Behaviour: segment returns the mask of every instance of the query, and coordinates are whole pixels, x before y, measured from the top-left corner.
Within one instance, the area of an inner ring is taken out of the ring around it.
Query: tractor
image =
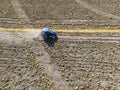
[[[48,45],[50,47],[54,47],[54,43],[58,41],[58,38],[56,33],[50,30],[50,28],[43,28],[42,33],[41,31],[41,35],[43,39]]]

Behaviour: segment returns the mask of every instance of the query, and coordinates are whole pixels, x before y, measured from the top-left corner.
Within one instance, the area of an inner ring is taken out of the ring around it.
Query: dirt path
[[[99,42],[112,43],[119,43],[120,41],[120,37],[92,37],[94,36],[90,37],[76,36],[59,36],[59,39],[62,40],[64,39],[65,41],[67,38],[68,41],[72,40],[73,41],[88,41]]]
[[[72,41],[70,40],[75,41],[92,41],[99,42],[112,43],[119,43],[120,41],[120,37],[118,36],[105,36],[107,37],[99,36],[66,36],[60,35],[58,36],[59,40],[63,40],[64,38],[65,42],[67,40],[68,41]],[[37,37],[36,40],[42,41],[44,39]]]
[[[28,16],[26,14],[22,8],[20,2],[19,4],[18,0],[11,0],[11,2],[13,6],[14,10],[18,17],[19,18],[23,20],[23,21],[27,21],[30,22],[30,20]],[[25,28],[30,27],[28,28],[33,28],[33,26],[28,24],[27,26],[27,24],[23,27]]]
[[[23,11],[25,10],[22,10],[21,6],[17,0],[11,0],[11,2],[13,6],[14,10],[19,18],[26,19],[29,21],[29,19],[25,12]]]
[[[40,48],[38,48],[35,46],[33,46],[33,50],[37,51],[42,53],[43,54],[42,58],[41,56],[36,58],[43,63],[40,64],[44,67],[45,72],[51,77],[51,80],[54,84],[54,88],[55,86],[56,90],[72,90],[67,86],[66,81],[63,80],[58,70],[56,69],[54,68],[56,68],[55,65],[51,64],[50,63],[50,58],[49,54],[45,51],[43,46],[42,45],[38,43],[37,46]],[[28,17],[24,11],[25,10],[22,10],[20,3],[19,4],[18,0],[11,0],[12,6],[13,4],[14,9],[18,15],[18,17],[24,19],[28,21],[30,21],[29,17]],[[26,38],[30,38],[29,41],[31,39],[32,41],[31,36],[33,38],[35,34],[36,37],[37,35],[37,34],[33,32],[31,32],[31,35],[28,33],[26,33],[28,37]],[[31,28],[34,28],[32,27],[34,26],[30,25]],[[21,36],[19,34],[16,35]],[[35,43],[34,41],[33,43]]]
[[[86,36],[88,37],[78,36],[59,36],[59,38],[63,38],[66,39],[64,38],[69,39],[81,39],[85,40],[83,39],[93,40],[97,39],[102,40],[120,40],[120,37],[93,37],[95,36],[90,37]]]
[[[36,41],[32,42],[33,44],[32,48],[35,54],[37,55],[39,51],[42,56],[37,56],[38,61],[39,59],[40,65],[41,66],[43,66],[45,71],[50,77],[51,81],[55,83],[54,84],[55,90],[72,90],[69,86],[68,88],[66,81],[62,79],[62,77],[59,71],[58,72],[58,67],[51,62],[51,59],[49,55],[45,50],[44,48],[39,41]]]
[[[96,14],[104,16],[110,18],[119,19],[120,21],[120,17],[112,14],[107,13],[92,7],[93,6],[88,5],[85,1],[81,0],[74,0],[84,7],[91,11],[96,13]]]
[[[63,80],[62,76],[61,76],[59,71],[58,70],[56,65],[52,64],[51,60],[49,59],[51,59],[49,55],[45,50],[43,46],[38,42],[36,41],[37,42],[32,41],[32,38],[35,36],[37,36],[38,32],[34,33],[36,32],[30,32],[26,33],[19,33],[9,34],[10,36],[8,37],[11,37],[13,34],[13,38],[12,36],[11,41],[15,39],[18,42],[20,42],[19,39],[22,40],[24,39],[30,41],[32,43],[33,43],[32,49],[35,51],[33,52],[37,54],[39,51],[42,56],[38,56],[36,57],[39,62],[40,60],[40,65],[44,68],[45,72],[46,73],[52,78],[50,79],[54,84],[55,90],[72,90],[71,88],[67,86],[67,84],[65,80]],[[18,15],[18,17],[24,19],[28,21],[30,21],[28,17],[24,11],[22,10],[21,6],[17,0],[11,0],[13,6],[15,10]],[[89,37],[85,38],[86,37],[76,37],[78,36],[74,37],[69,36],[65,37],[64,35],[64,38],[73,39],[71,38],[79,40],[80,39],[87,39],[91,38],[91,40],[95,39],[99,39],[97,38],[93,38]],[[32,25],[28,25],[32,28],[34,27]],[[108,39],[114,39],[112,38],[105,38]],[[98,38],[100,39],[105,39],[103,38]],[[103,12],[102,14],[104,14]],[[9,36],[7,36],[5,36],[7,37]],[[8,39],[10,38],[8,38],[6,38]],[[117,39],[119,39],[118,37]]]

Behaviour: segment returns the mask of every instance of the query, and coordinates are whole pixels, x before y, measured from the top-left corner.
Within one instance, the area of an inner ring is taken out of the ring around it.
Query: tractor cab
[[[58,38],[56,33],[50,30],[50,28],[43,28],[43,30],[41,34],[43,39],[48,45],[50,48],[50,46],[54,46],[54,43],[57,42]]]

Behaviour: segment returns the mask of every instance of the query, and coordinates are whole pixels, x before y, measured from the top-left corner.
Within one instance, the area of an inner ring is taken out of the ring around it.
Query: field
[[[57,32],[58,38],[59,38],[57,42],[54,47],[48,47],[46,43],[45,43],[40,35],[40,33],[43,27],[49,27],[53,30],[54,29],[59,30],[57,29],[64,30],[85,30],[83,29],[92,30],[103,30],[101,29],[109,30],[109,29],[113,30],[120,29],[120,15],[119,10],[120,4],[119,0],[102,0],[96,0],[98,1],[92,0],[0,0],[0,61],[0,90],[120,90],[120,32],[116,33],[115,32],[109,33],[108,32],[104,33],[77,33]],[[24,32],[20,32],[24,30],[28,30]],[[39,31],[35,31],[36,28]]]
[[[4,41],[0,42],[0,74],[0,89],[3,90],[24,90],[28,89],[45,90],[43,89],[50,90],[52,87],[53,89],[53,83],[50,82],[48,77],[50,77],[44,72],[43,67],[39,66],[39,62],[37,61],[35,56],[31,49],[30,43],[24,41],[20,44],[11,43],[3,42]]]
[[[120,3],[119,5],[120,1],[118,0],[113,0],[115,1],[111,0],[96,0],[98,1],[94,0],[84,0],[86,1],[91,5],[94,7],[103,11],[106,12],[116,15],[120,16],[120,11],[119,13],[120,7]]]
[[[17,17],[15,13],[14,9],[10,3],[10,0],[0,0],[0,18],[16,18]]]
[[[23,11],[24,11],[29,18],[31,20],[27,21],[26,22],[26,18],[21,18],[18,10],[17,12],[12,2],[8,0],[2,0],[1,3],[2,4],[0,7],[1,7],[0,20],[0,26],[10,28],[8,27],[15,28],[30,28],[29,25],[33,25],[35,29],[36,28],[42,28],[46,26],[53,28],[72,29],[80,29],[78,28],[85,29],[118,29],[120,28],[119,17],[117,21],[115,18],[109,17],[106,15],[104,15],[104,12],[106,13],[108,11],[114,11],[119,13],[118,9],[116,7],[112,7],[117,5],[113,5],[110,7],[113,9],[104,11],[102,10],[105,10],[101,7],[109,1],[103,1],[106,2],[102,4],[102,0],[100,5],[98,4],[100,1],[99,2],[95,2],[95,5],[99,7],[100,6],[101,6],[98,10],[97,12],[93,12],[94,8],[98,8],[93,6],[94,2],[94,0],[92,4],[90,0],[88,3],[88,5],[90,5],[94,7],[90,10],[86,8],[84,7],[86,6],[80,5],[76,1],[72,0],[65,0],[67,1],[62,0],[58,1],[54,0],[33,0],[18,0],[21,6],[22,10]],[[98,13],[99,10],[103,11],[103,12],[102,15],[99,11]],[[108,6],[109,5],[114,3],[110,2],[109,2]],[[115,1],[118,2],[119,5],[119,1]],[[47,4],[47,8],[46,6]],[[110,14],[112,14],[111,12]],[[119,9],[119,6],[118,7]],[[115,9],[117,10],[114,10]]]
[[[15,41],[9,41],[11,42],[1,40],[0,45],[0,53],[1,51],[0,58],[0,88],[3,89],[9,90],[10,89],[27,89],[46,90],[69,90],[67,89],[60,89],[60,86],[56,88],[56,84],[54,80],[52,79],[54,75],[55,70],[58,70],[63,80],[65,80],[67,87],[72,88],[71,90],[91,90],[100,89],[105,90],[103,89],[112,90],[118,90],[120,86],[120,80],[119,76],[120,72],[120,60],[119,62],[120,55],[119,57],[120,49],[120,43],[112,42],[113,41],[109,42],[99,40],[93,41],[95,40],[79,40],[59,39],[59,40],[55,45],[55,47],[49,47],[44,43],[46,42],[34,41],[28,41],[28,39],[24,37],[20,38],[22,34],[21,35],[16,33],[15,36],[13,33],[13,40],[19,40],[19,44]],[[53,68],[48,71],[48,65],[50,69],[51,64]],[[68,36],[66,33],[66,35],[61,33],[57,34],[60,35]],[[49,54],[51,60],[47,60]],[[58,73],[56,74],[58,75],[53,78],[58,78],[59,74]],[[42,50],[43,47],[40,45],[43,45],[45,49],[46,50]],[[85,34],[81,34],[81,36],[85,36]],[[45,53],[46,51],[48,54],[47,56]],[[59,86],[59,81],[57,83]],[[86,36],[90,36],[89,34]]]
[[[53,0],[38,0],[40,1],[36,0],[28,0],[30,1],[26,0],[22,0],[24,1],[19,0],[22,5],[24,10],[29,17],[34,20],[49,19],[53,19],[57,20],[57,19],[59,20],[60,19],[64,20],[62,19],[78,19],[76,20],[81,19],[89,20],[92,19],[101,19],[101,16],[97,15],[94,13],[93,13],[86,9],[78,5],[78,3],[73,0],[57,0],[59,1]]]
[[[63,77],[71,87],[78,88],[78,90],[94,90],[98,89],[105,90],[118,90],[117,86],[118,87],[120,87],[119,76],[120,71],[119,70],[120,61],[119,60],[120,57],[119,56],[120,51],[119,47],[119,43],[109,43],[90,41],[69,41],[61,40],[55,45],[57,46],[53,49],[46,49],[50,55],[53,63],[57,65],[59,68],[59,72],[60,70],[61,74]],[[44,46],[46,46],[45,44]]]

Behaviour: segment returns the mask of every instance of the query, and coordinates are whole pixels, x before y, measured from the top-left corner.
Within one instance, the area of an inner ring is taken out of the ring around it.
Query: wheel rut
[[[72,89],[68,86],[67,85],[66,81],[63,80],[61,74],[60,76],[60,72],[55,68],[56,66],[54,64],[50,63],[50,57],[48,53],[46,52],[44,48],[40,43],[32,42],[33,44],[33,49],[35,53],[37,50],[37,53],[42,53],[43,55],[44,56],[36,57],[38,61],[42,62],[40,63],[41,67],[42,65],[44,69],[46,73],[47,74],[52,78],[50,79],[54,84],[55,90],[70,90]],[[22,10],[21,6],[18,0],[11,0],[11,2],[13,6],[15,11],[19,18],[24,19],[27,21],[30,21],[29,17],[28,17],[24,11],[25,10]],[[38,34],[32,32],[30,33],[26,33],[28,37],[26,37],[28,41],[29,40],[30,40],[31,43],[32,38]],[[17,34],[22,37],[20,38],[22,38],[24,39],[23,36],[25,35],[21,36],[20,34]],[[32,25],[29,25],[29,27],[34,28]],[[28,39],[29,37],[30,39]],[[16,36],[17,38],[17,35]]]

